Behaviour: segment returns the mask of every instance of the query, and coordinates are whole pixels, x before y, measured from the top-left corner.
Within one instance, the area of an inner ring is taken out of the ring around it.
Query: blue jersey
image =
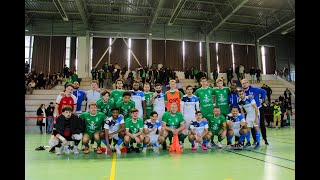
[[[159,133],[159,131],[162,127],[162,125],[160,121],[158,120],[157,119],[155,123],[154,123],[150,120],[152,119],[147,119],[144,124],[144,128],[148,128],[149,132],[150,131],[149,135],[154,135]],[[155,128],[157,129],[153,130],[151,129]]]
[[[264,99],[266,96],[266,91],[263,89],[257,87],[253,87],[250,85],[248,89],[249,90],[244,90],[246,94],[246,96],[252,95],[256,103],[258,108],[262,107],[261,106],[259,99]]]
[[[193,97],[189,97],[186,95],[184,95],[181,101],[182,106],[181,108],[181,112],[185,118],[185,116],[186,116],[194,118],[195,116],[196,109],[198,111],[200,111],[199,104],[199,98],[197,96],[193,95],[191,96]]]
[[[85,96],[86,93],[82,90],[76,89],[78,90],[73,91],[73,95],[77,98],[77,106],[76,111],[81,111],[82,105],[83,100],[84,102]]]
[[[240,99],[239,103],[238,103],[240,108],[243,108],[246,112],[246,117],[247,121],[249,118],[250,120],[255,118],[256,114],[255,109],[253,105],[257,103],[256,102],[253,98],[249,98],[247,97],[243,100]],[[258,114],[259,116],[259,112],[258,110]]]
[[[231,121],[233,123],[231,129],[233,130],[241,128],[241,121],[245,122],[245,120],[242,114],[238,113],[238,115],[234,117],[233,115],[232,117],[232,113],[229,113],[227,116],[227,122]]]
[[[131,101],[132,99],[135,103],[135,107],[141,111],[142,107],[142,101],[145,101],[145,97],[144,92],[143,92],[139,90],[137,91],[132,90],[130,91],[131,95]]]
[[[203,134],[206,128],[207,130],[208,128],[208,122],[204,121],[201,119],[201,121],[193,120],[192,122],[191,120],[190,129],[194,129],[194,130],[196,134],[200,133],[198,134]]]
[[[112,116],[107,119],[104,125],[105,130],[106,129],[109,129],[109,133],[112,133],[118,130],[119,128],[120,130],[120,124],[124,124],[124,117],[119,115],[117,119],[113,119],[113,117]]]
[[[237,93],[233,93],[231,92],[228,96],[228,101],[230,109],[231,111],[232,107],[236,106],[238,109],[239,111],[240,109],[238,103],[239,102],[239,98],[238,91],[235,92]]]

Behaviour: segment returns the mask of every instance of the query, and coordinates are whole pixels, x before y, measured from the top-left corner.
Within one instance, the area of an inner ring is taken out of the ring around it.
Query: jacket
[[[76,134],[83,133],[85,129],[84,124],[82,119],[81,119],[77,116],[73,114],[72,114],[70,118],[71,124],[71,130],[72,134]],[[59,134],[63,134],[64,130],[64,126],[65,116],[63,115],[61,115],[56,118],[56,123],[54,125],[54,130],[56,130]]]
[[[253,95],[253,97],[255,101],[258,108],[262,107],[261,106],[261,104],[259,100],[262,99],[262,100],[265,99],[266,95],[266,91],[263,89],[256,87],[254,87],[250,85],[248,89],[249,90],[245,90],[246,96]]]

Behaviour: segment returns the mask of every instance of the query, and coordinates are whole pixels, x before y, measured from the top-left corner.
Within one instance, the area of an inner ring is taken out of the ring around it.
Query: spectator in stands
[[[267,110],[265,113],[265,116],[267,124],[269,124],[266,126],[270,128],[272,127],[273,119],[274,119],[273,114],[274,109],[273,105],[274,107],[274,102],[270,102],[272,103],[268,103]]]
[[[284,90],[284,95],[287,100],[288,97],[290,104],[291,106],[291,96],[292,94],[290,90],[288,89],[290,88],[286,88],[285,92]]]
[[[99,83],[98,81],[99,85],[99,88],[103,88],[103,83],[105,79],[105,75],[106,76],[104,71],[102,68],[98,71],[98,75]]]
[[[27,81],[25,81],[25,93],[26,95],[28,88],[29,90],[27,83]]]
[[[55,103],[51,102],[50,103],[46,110],[46,114],[48,118],[47,119],[47,133],[51,133],[52,131],[54,120],[54,119],[53,115],[55,107],[54,108],[54,104]]]
[[[113,82],[114,82],[118,79],[120,78],[120,73],[121,69],[118,63],[115,63],[114,69],[115,67],[115,72],[113,74]]]
[[[200,72],[195,68],[193,66],[193,73],[196,78],[198,76],[196,75]]]
[[[58,83],[56,77],[57,76],[52,76],[53,80],[52,78],[51,83],[48,88],[50,89],[57,85]]]
[[[272,127],[275,128],[280,128],[281,126],[281,110],[278,100],[276,100],[274,106],[273,105],[274,109],[274,113],[273,111],[274,118],[274,122]]]
[[[189,69],[190,79],[194,79],[195,75],[194,74],[194,70],[193,72],[194,68],[193,67]]]
[[[36,85],[35,81],[33,78],[30,83],[28,85],[30,93],[31,94],[32,94],[34,89],[35,89]]]
[[[89,112],[89,104],[92,102],[96,102],[100,97],[101,90],[99,89],[98,88],[98,84],[97,80],[92,80],[91,85],[91,90],[87,91],[86,90],[87,104],[86,111]]]
[[[25,63],[25,73],[29,73],[30,67],[30,65],[27,60]]]
[[[237,65],[235,69],[235,72],[237,76],[237,79],[239,82],[240,78],[239,66]]]
[[[243,65],[241,63],[239,67],[240,78],[241,80],[245,78],[245,70]]]
[[[41,86],[44,90],[45,89],[45,85],[46,85],[43,72],[41,70],[39,74],[37,77],[37,81],[36,88],[42,89],[41,88]]]
[[[38,116],[37,119],[37,126],[39,126],[40,132],[41,135],[43,133],[42,126],[46,125],[44,124],[46,121],[46,117],[45,119],[46,115],[45,108],[45,104],[41,104],[39,108],[37,110],[36,115]]]
[[[279,101],[279,104],[281,112],[281,124],[280,122],[282,128],[283,127],[285,126],[284,118],[284,115],[286,111],[286,107],[284,103],[285,102]]]
[[[284,96],[280,95],[279,97],[279,101],[285,102],[283,101],[285,100]]]
[[[108,68],[108,62],[106,61],[102,68],[104,71],[107,76]]]
[[[293,114],[291,105],[289,105],[286,112],[287,119],[286,117],[287,121],[287,126],[290,126],[291,118]]]
[[[259,67],[257,67],[256,72],[257,83],[259,84],[260,83],[261,73],[261,69],[260,71]]]
[[[216,68],[213,72],[213,73],[214,85],[215,83],[218,78],[218,72]]]
[[[268,102],[270,103],[271,101],[271,97],[272,91],[270,87],[268,85],[264,84],[263,85],[261,88],[265,90],[267,93]]]
[[[255,82],[255,78],[256,74],[255,76],[256,72],[254,67],[253,66],[250,70],[250,74],[252,82],[253,85]]]
[[[75,69],[72,75],[72,81],[75,82],[75,81],[79,82],[78,76],[76,72],[76,71]]]
[[[62,86],[63,77],[60,73],[59,71],[57,74],[57,83],[61,82],[60,83]]]
[[[227,71],[227,83],[228,87],[230,82],[230,86],[232,84],[233,72],[232,68],[230,66]]]
[[[95,67],[94,66],[91,70],[92,80],[97,80],[97,71]]]
[[[184,73],[185,77],[185,79],[189,79],[190,78],[190,74],[188,68],[186,68]]]

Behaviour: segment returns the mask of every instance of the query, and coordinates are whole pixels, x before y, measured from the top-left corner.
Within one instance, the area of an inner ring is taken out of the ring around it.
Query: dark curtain
[[[101,38],[93,37],[93,42],[92,49],[93,47],[92,54],[92,67],[95,67],[101,57],[107,49],[109,45],[109,38]],[[108,53],[106,53],[102,60],[99,63],[97,67],[98,69],[102,68],[102,67],[105,62],[108,62]]]
[[[231,44],[223,44],[219,43],[218,46],[218,59],[219,69],[220,69],[219,73],[226,73],[229,67],[232,67],[232,55]]]
[[[189,69],[193,67],[199,70],[200,66],[200,57],[199,46],[199,42],[193,42],[185,41],[185,68]]]
[[[155,64],[163,64],[164,66],[165,60],[165,41],[163,40],[152,40],[152,63]]]
[[[247,62],[247,66],[244,66],[247,73],[249,73],[250,70],[253,66],[256,69],[258,67],[257,58],[256,51],[256,47],[251,45],[248,45],[248,49]]]
[[[200,58],[201,65],[201,69],[206,72],[207,70],[206,56],[206,52],[205,43],[203,42],[201,42],[201,48],[202,54],[201,54],[202,56]],[[211,70],[212,72],[212,69]]]
[[[276,68],[275,55],[275,48],[273,47],[264,47],[265,49],[265,62],[266,70],[266,74],[274,74]],[[262,53],[261,54],[262,56]]]
[[[240,65],[241,64],[245,67],[246,67],[245,62],[247,62],[247,47],[246,45],[242,45],[234,44],[234,53],[235,67]]]
[[[216,51],[216,43],[209,43],[210,55],[210,60],[211,70],[213,73],[216,68],[217,70],[217,63],[216,54],[217,56]]]
[[[32,62],[31,69],[34,69],[39,75],[40,71],[42,71],[47,73],[49,70],[49,57],[50,41],[50,37],[48,36],[34,36],[34,41],[32,55]]]
[[[135,55],[142,66],[143,68],[146,64],[147,66],[147,40],[145,39],[132,39],[131,42],[131,49],[132,51]],[[139,67],[139,65],[132,54],[131,55],[131,62],[130,69],[134,70],[135,69]]]
[[[66,36],[54,36],[52,38],[51,45],[51,49],[50,68],[50,73],[57,72],[63,72],[64,64],[65,66],[66,54]]]
[[[71,37],[70,52],[70,68],[71,72],[75,72],[73,71],[76,70],[76,45],[77,37]]]
[[[164,67],[170,68],[172,70],[179,71],[183,71],[183,60],[182,45],[182,41],[175,41],[167,40],[166,43],[166,55]]]
[[[112,45],[111,53],[110,58],[110,64],[111,62],[114,66],[117,62],[121,68],[129,66],[128,65],[128,48],[122,38],[119,38],[115,40],[115,41]],[[125,39],[128,44],[128,38],[125,38]],[[131,61],[132,63],[132,58]]]

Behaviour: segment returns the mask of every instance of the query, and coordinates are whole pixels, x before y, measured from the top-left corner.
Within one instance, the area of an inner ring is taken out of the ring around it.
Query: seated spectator
[[[32,79],[30,83],[28,85],[30,93],[31,94],[32,94],[34,89],[35,89],[36,85],[35,81]]]

